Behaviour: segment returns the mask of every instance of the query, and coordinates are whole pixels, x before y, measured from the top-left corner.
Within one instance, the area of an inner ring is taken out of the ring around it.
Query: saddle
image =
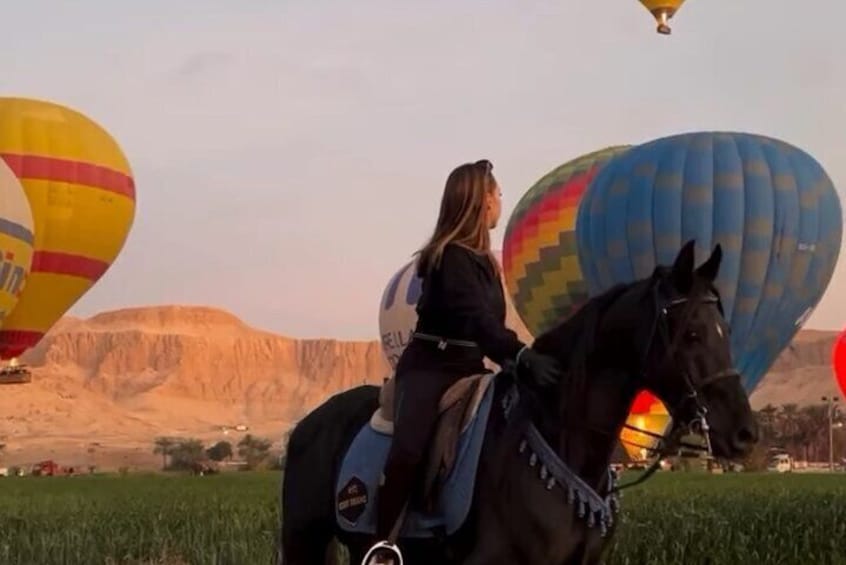
[[[482,373],[460,379],[443,394],[439,403],[439,416],[431,442],[426,450],[422,480],[419,485],[422,510],[430,513],[434,511],[441,486],[453,468],[459,437],[474,419],[486,391],[493,381],[494,373]],[[381,387],[379,399],[380,405],[371,417],[370,424],[373,429],[386,435],[392,435],[394,427],[393,421],[394,405],[395,377],[391,376]]]

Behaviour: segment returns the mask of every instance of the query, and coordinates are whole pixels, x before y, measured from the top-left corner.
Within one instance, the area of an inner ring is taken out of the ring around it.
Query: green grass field
[[[0,479],[0,564],[63,565],[110,563],[271,564],[278,512],[277,498],[280,476],[276,473],[235,473],[208,477],[142,475],[117,477],[31,478]],[[624,520],[607,563],[612,564],[712,563],[768,565],[846,563],[846,475],[772,475],[734,474],[720,475],[660,473],[645,484],[626,491],[623,501]]]

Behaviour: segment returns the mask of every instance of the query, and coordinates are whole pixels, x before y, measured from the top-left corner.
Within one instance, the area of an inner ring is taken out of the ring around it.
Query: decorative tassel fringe
[[[567,503],[575,507],[579,519],[585,519],[588,528],[599,527],[601,537],[607,537],[610,528],[615,524],[614,514],[620,516],[616,519],[621,523],[625,522],[624,516],[620,514],[622,493],[616,493],[609,495],[602,499],[592,491],[583,493],[582,488],[591,488],[577,482],[575,486],[568,480],[558,481],[553,473],[554,466],[550,468],[547,461],[541,459],[541,457],[529,443],[529,437],[522,439],[518,446],[518,453],[523,454],[529,452],[528,464],[531,468],[539,465],[538,476],[544,484],[547,491],[551,491],[556,484],[560,484],[562,489],[566,490]],[[618,474],[613,468],[609,468],[609,490],[614,488],[617,483]],[[553,460],[552,464],[561,464],[561,461]],[[564,474],[565,480],[568,475]]]

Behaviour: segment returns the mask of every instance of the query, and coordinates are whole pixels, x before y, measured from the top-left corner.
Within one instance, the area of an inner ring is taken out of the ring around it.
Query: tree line
[[[282,462],[280,457],[274,458],[270,450],[272,442],[267,439],[247,434],[234,446],[228,441],[220,441],[207,448],[201,440],[194,438],[160,437],[155,439],[153,453],[162,456],[162,470],[173,471],[195,470],[203,466],[211,467],[208,462],[218,463],[233,459],[236,453],[246,469],[251,470],[280,468]]]
[[[815,462],[827,462],[829,458],[829,426],[832,421],[836,427],[833,431],[833,453],[835,462],[841,461],[846,455],[846,425],[839,427],[845,421],[842,412],[836,412],[830,422],[828,404],[808,405],[801,407],[794,403],[788,403],[778,406],[769,404],[755,412],[759,428],[759,443],[750,459],[758,466],[766,463],[760,459],[765,458],[768,450],[775,449],[783,450],[796,460]]]

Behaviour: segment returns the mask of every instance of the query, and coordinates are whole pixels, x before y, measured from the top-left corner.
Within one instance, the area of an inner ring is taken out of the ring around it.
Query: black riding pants
[[[403,506],[412,494],[412,489],[422,471],[421,464],[437,424],[439,400],[449,387],[459,379],[485,370],[481,363],[460,363],[436,369],[412,369],[402,370],[401,363],[398,368],[395,395],[394,433],[391,447],[385,466],[385,484],[380,488],[378,499],[377,535],[379,539],[387,538],[396,521]]]

